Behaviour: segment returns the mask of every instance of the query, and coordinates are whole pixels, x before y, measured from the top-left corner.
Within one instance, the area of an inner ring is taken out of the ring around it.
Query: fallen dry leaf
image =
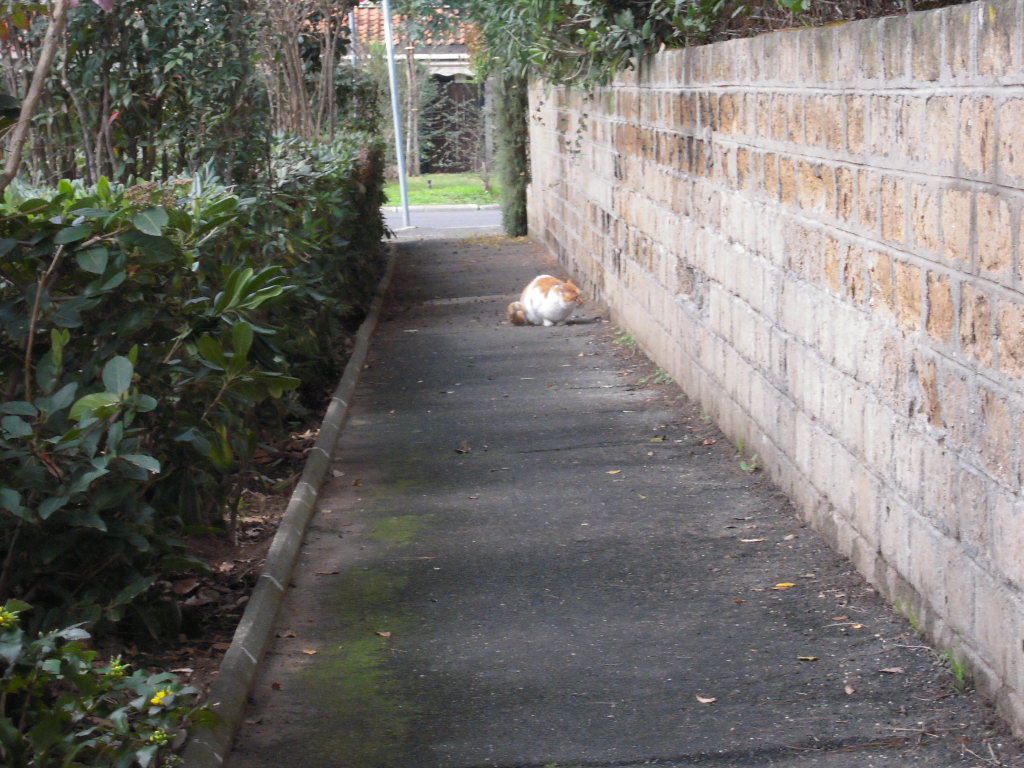
[[[799,655],[798,660],[803,661],[815,661],[819,660],[819,657],[813,656],[800,656]]]
[[[664,442],[666,437],[662,436],[657,436],[653,438],[652,437],[651,442]]]
[[[853,629],[859,629],[863,628],[863,624],[855,623],[851,625],[852,630]]]
[[[613,475],[621,473],[622,470],[609,470],[611,471],[607,471],[607,474]]]
[[[297,637],[297,634],[293,631],[287,631],[283,636],[283,637],[288,638],[293,638]]]
[[[771,589],[781,591],[787,590],[797,585],[791,582],[782,582],[777,584]]]
[[[281,684],[278,682],[272,682],[271,684],[271,688],[276,691],[281,690]]]
[[[880,672],[888,674],[896,674],[901,675],[906,673],[905,669],[901,667],[892,667],[888,668],[880,669]]]
[[[454,449],[456,453],[461,454],[467,454],[471,453],[471,449],[470,445],[468,441],[464,440],[459,447]]]
[[[306,655],[315,655],[319,652],[317,650],[309,649],[305,649],[301,652]]]
[[[211,647],[215,650],[224,651],[228,650],[230,647],[230,643],[226,642],[216,642],[218,643],[213,643]]]
[[[740,539],[740,542],[745,543],[756,543],[763,542],[766,540],[763,538],[754,538],[750,539]]]
[[[700,695],[696,695],[696,699],[699,703],[706,704],[712,704],[718,700],[714,697],[704,697]]]
[[[376,631],[378,632],[374,633],[383,638],[390,638],[393,634],[389,631]]]
[[[713,439],[707,439],[702,442],[703,447],[704,446],[711,446],[717,443],[717,440]]]
[[[852,695],[856,693],[856,689],[851,685],[847,684],[846,686],[845,684],[844,690],[847,695]]]
[[[735,598],[734,603],[738,604],[742,604],[746,602],[744,599],[736,599]]]
[[[316,571],[316,575],[338,575],[340,571],[334,570],[332,571]]]
[[[847,615],[842,615],[838,616],[835,616],[830,619],[833,621],[840,622],[849,620],[850,617]]]

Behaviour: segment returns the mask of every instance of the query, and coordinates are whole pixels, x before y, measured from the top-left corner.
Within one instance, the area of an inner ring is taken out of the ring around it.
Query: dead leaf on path
[[[470,495],[466,498],[473,500],[479,499],[479,496],[477,495]]]
[[[291,630],[287,632],[281,637],[290,638],[296,638],[297,636],[296,632]]]
[[[352,486],[356,487],[361,486],[362,482],[362,480],[358,478],[354,480],[353,480],[351,484]]]
[[[713,439],[707,439],[702,442],[703,447],[704,446],[711,446],[717,443],[717,440]]]
[[[281,689],[281,684],[278,682],[272,682],[271,684],[271,688],[276,691],[282,690]]]
[[[859,629],[863,628],[863,624],[855,623],[851,625],[852,630],[853,629]]]
[[[332,571],[316,571],[316,575],[338,575],[340,571],[334,570]]]
[[[315,655],[319,652],[317,650],[309,649],[305,649],[301,652],[306,655]]]
[[[342,477],[345,473],[342,471],[336,470],[332,470],[332,476],[336,478]]]
[[[711,704],[717,701],[717,697],[706,697],[699,695],[694,696],[698,702],[702,704]]]
[[[390,638],[393,634],[389,631],[376,631],[378,632],[374,633],[383,638]]]
[[[459,447],[454,449],[456,453],[461,454],[467,454],[471,453],[471,449],[470,445],[468,441],[464,440]]]
[[[195,578],[189,578],[174,582],[172,588],[175,594],[180,595],[184,595],[189,593],[199,585],[199,580]]]
[[[607,474],[614,475],[621,473],[622,470],[611,470],[606,472]]]
[[[742,604],[746,602],[744,599],[736,599],[735,598],[734,603],[738,604]]]
[[[797,585],[791,582],[782,582],[775,585],[772,589],[778,591],[785,591]]]
[[[846,686],[845,684],[844,690],[847,695],[853,695],[856,693],[856,689],[851,685],[847,684]]]
[[[211,645],[212,649],[220,651],[227,651],[230,647],[230,643],[226,642],[218,642]]]
[[[785,541],[791,541],[796,539],[798,537],[794,534],[789,534],[782,539]]]
[[[850,617],[847,615],[842,615],[838,616],[835,616],[830,619],[833,621],[839,622],[848,621]]]
[[[740,542],[745,543],[756,543],[763,542],[766,540],[763,538],[754,538],[750,539],[740,539]]]
[[[799,656],[797,660],[811,662],[819,660],[819,657],[813,656]]]
[[[891,667],[889,668],[885,668],[880,670],[881,673],[899,675],[907,674],[906,673],[905,669],[901,667]]]
[[[649,441],[652,442],[663,442],[665,441],[665,437],[663,436],[656,436]]]

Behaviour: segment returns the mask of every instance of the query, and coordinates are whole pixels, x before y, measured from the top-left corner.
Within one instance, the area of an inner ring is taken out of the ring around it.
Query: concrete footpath
[[[956,675],[850,568],[794,517],[786,501],[631,344],[589,304],[576,314],[582,322],[550,328],[510,326],[503,308],[533,275],[561,270],[527,241],[481,238],[402,241],[391,288],[278,620],[228,765],[232,768],[438,768],[615,766],[1021,766],[1021,752],[982,703],[958,689]]]

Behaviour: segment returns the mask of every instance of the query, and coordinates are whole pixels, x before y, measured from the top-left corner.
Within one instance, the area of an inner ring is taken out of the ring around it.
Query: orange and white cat
[[[551,326],[568,318],[577,305],[581,304],[583,299],[577,286],[571,280],[563,281],[549,275],[540,275],[532,280],[522,292],[520,300],[509,304],[507,314],[509,321],[515,325],[536,325]]]

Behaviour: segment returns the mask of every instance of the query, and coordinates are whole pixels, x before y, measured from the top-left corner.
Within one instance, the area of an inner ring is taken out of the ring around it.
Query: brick
[[[942,198],[942,224],[943,254],[948,260],[958,262],[969,262],[971,258],[971,210],[972,206],[971,193],[967,191],[950,189],[945,191]]]
[[[863,249],[859,246],[854,245],[848,249],[844,266],[844,279],[849,298],[856,303],[860,303],[868,298],[868,281],[865,269]]]
[[[806,144],[813,146],[821,146],[825,145],[826,123],[825,107],[823,102],[824,97],[816,95],[811,95],[806,98],[805,109],[805,120]]]
[[[971,29],[971,10],[965,5],[947,13],[947,21],[945,37],[946,65],[954,78],[962,78],[970,75],[972,60],[970,50],[971,43],[973,36]]]
[[[911,235],[914,243],[917,247],[936,254],[940,250],[941,242],[939,230],[939,204],[940,196],[938,192],[927,185],[917,184],[911,184]]]
[[[902,244],[905,238],[905,196],[904,183],[901,179],[890,176],[882,178],[881,187],[881,220],[883,237],[891,241]]]
[[[1015,44],[1019,37],[1019,25],[1016,4],[1000,3],[987,3],[980,7],[977,17],[979,25],[978,36],[978,73],[983,76],[997,77],[1013,73]]]
[[[870,254],[868,260],[868,269],[870,284],[870,300],[873,307],[880,309],[884,309],[890,312],[894,312],[893,281],[891,259],[888,254],[876,251]]]
[[[830,168],[824,165],[799,161],[797,168],[799,176],[799,206],[803,211],[831,214],[834,195],[834,176]]]
[[[922,286],[922,270],[917,266],[900,261],[896,261],[895,268],[895,299],[897,320],[906,331],[915,331],[921,329],[923,313]]]
[[[989,193],[979,193],[976,197],[978,265],[985,272],[1001,276],[1008,276],[1012,273],[1013,245],[1010,209],[1005,199]]]
[[[980,176],[989,176],[993,170],[994,103],[992,97],[964,98],[960,106],[960,163],[967,172]]]
[[[870,97],[870,124],[869,143],[870,151],[883,156],[891,156],[900,154],[896,146],[897,140],[897,122],[899,111],[899,101],[898,97],[886,95],[877,95]]]
[[[1012,450],[1014,428],[1009,408],[1004,397],[990,389],[982,388],[980,392],[982,418],[980,448],[981,456],[987,468],[993,475],[1007,483],[1015,483],[1017,471],[1011,454]]]
[[[927,140],[923,142],[925,160],[938,164],[941,168],[950,170],[955,166],[958,131],[958,100],[951,96],[937,96],[929,97],[926,103]]]
[[[775,113],[772,107],[772,95],[769,93],[760,93],[756,95],[757,101],[755,112],[756,118],[756,131],[757,135],[766,137],[773,135],[773,118]]]
[[[797,201],[796,192],[796,171],[793,159],[786,157],[780,157],[778,173],[779,177],[779,198],[780,202],[786,205],[795,205]]]
[[[882,74],[881,65],[881,41],[878,29],[871,25],[864,25],[859,30],[858,40],[860,51],[859,63],[861,76],[867,79],[879,78]]]
[[[831,237],[826,237],[824,253],[824,265],[823,263],[825,285],[835,293],[840,293],[843,286],[842,275],[843,261],[840,252],[841,247],[839,242]]]
[[[969,285],[963,285],[960,318],[960,339],[962,348],[965,354],[976,359],[986,366],[992,366],[992,332],[991,328],[992,314],[991,302],[988,296]]]
[[[992,532],[992,547],[995,563],[1000,574],[1019,589],[1024,585],[1024,549],[1020,545],[1020,532],[1024,517],[1024,511],[1015,496],[1007,492],[997,492],[992,494],[990,509],[990,521]],[[1015,651],[1018,647],[1016,643],[1012,643]]]
[[[968,553],[981,554],[987,552],[991,539],[988,510],[988,480],[972,470],[962,469],[955,479],[955,491],[956,506],[960,513],[957,517],[957,533],[959,538],[968,544]]]
[[[928,333],[936,340],[943,343],[952,342],[955,318],[955,312],[950,278],[930,271],[927,276],[927,318],[926,325]]]
[[[1019,379],[1024,379],[1024,304],[1000,299],[998,307],[999,369],[1009,376]]]
[[[947,432],[947,441],[953,448],[962,449],[973,439],[971,392],[970,383],[965,375],[953,369],[945,369],[942,373],[943,415]]]
[[[911,58],[912,76],[914,80],[930,82],[938,79],[941,71],[941,33],[943,16],[939,14],[923,13],[912,16],[910,21],[911,41]]]
[[[882,38],[882,55],[884,70],[884,75],[887,80],[898,80],[904,77],[907,71],[907,42],[910,38],[910,32],[905,17],[888,17],[880,20],[877,28]]]
[[[922,411],[926,419],[931,426],[938,428],[943,427],[942,410],[942,399],[940,395],[936,362],[930,359],[918,361],[918,374],[923,398]]]
[[[804,103],[803,96],[795,94],[788,94],[785,98],[786,138],[789,142],[796,143],[803,143],[804,139],[804,132],[803,128],[804,118]]]
[[[1024,98],[1011,98],[1002,103],[998,109],[999,139],[997,151],[997,161],[1001,173],[1012,177],[1018,182],[1024,178]]]
[[[865,228],[875,231],[879,231],[879,205],[881,182],[881,177],[877,172],[860,169],[858,173],[858,210],[860,222]]]
[[[845,101],[847,132],[847,149],[854,154],[860,154],[864,152],[865,146],[865,110],[863,97],[854,95],[848,95]]]
[[[836,183],[836,193],[838,206],[837,215],[842,221],[849,222],[853,220],[855,208],[856,195],[855,178],[852,170],[844,165],[835,169]]]

